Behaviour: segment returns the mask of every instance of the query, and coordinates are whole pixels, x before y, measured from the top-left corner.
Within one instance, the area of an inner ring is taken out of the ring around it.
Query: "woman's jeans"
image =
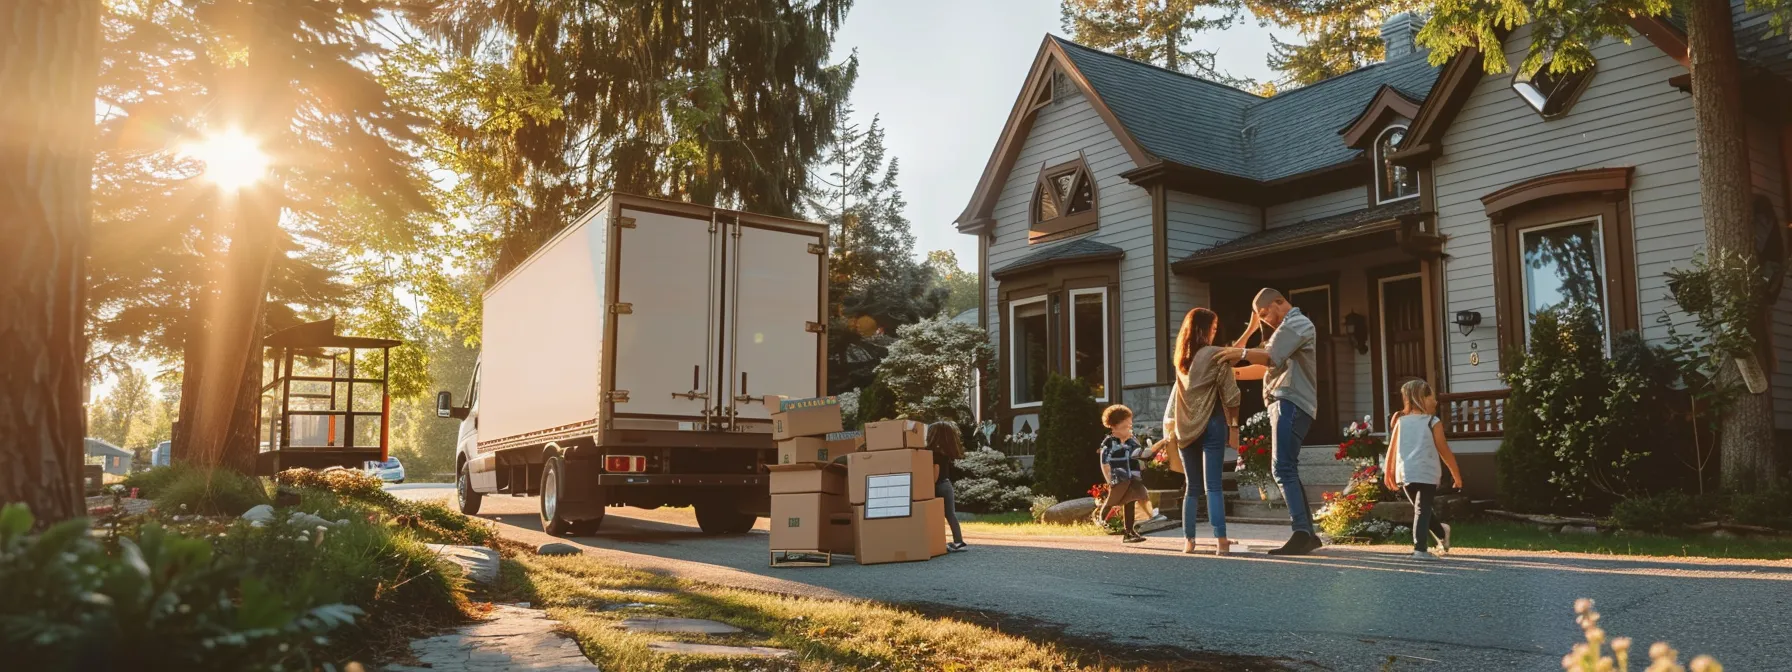
[[[1185,539],[1196,539],[1197,504],[1200,500],[1198,492],[1204,492],[1208,510],[1208,518],[1216,537],[1227,537],[1222,486],[1222,469],[1229,429],[1222,412],[1216,412],[1210,419],[1201,438],[1179,449],[1186,477],[1185,494],[1183,501],[1183,526]]]
[[[935,496],[944,499],[944,509],[945,517],[949,525],[955,543],[963,543],[963,537],[960,523],[956,516],[955,505],[955,492],[952,482],[948,479],[942,478],[935,484]]]

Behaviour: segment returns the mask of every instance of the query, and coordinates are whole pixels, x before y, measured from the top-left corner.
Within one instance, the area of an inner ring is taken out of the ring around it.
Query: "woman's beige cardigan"
[[[1236,408],[1240,405],[1241,394],[1230,364],[1215,360],[1224,348],[1209,345],[1202,348],[1195,353],[1190,371],[1186,372],[1176,369],[1177,383],[1174,387],[1163,416],[1164,437],[1168,440],[1170,468],[1178,473],[1184,472],[1179,449],[1201,438],[1215,408],[1216,398],[1224,408]]]

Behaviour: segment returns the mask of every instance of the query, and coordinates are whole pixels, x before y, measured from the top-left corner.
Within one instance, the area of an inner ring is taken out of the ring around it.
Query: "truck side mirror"
[[[439,418],[450,418],[454,416],[451,392],[445,390],[439,391],[436,397],[436,413]]]

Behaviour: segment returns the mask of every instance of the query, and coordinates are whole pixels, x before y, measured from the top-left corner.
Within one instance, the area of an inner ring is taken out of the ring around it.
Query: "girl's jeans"
[[[1423,552],[1428,550],[1430,539],[1434,533],[1441,540],[1446,533],[1438,516],[1435,511],[1438,485],[1427,483],[1408,483],[1402,487],[1414,506],[1413,538],[1415,551]]]
[[[963,543],[963,537],[960,522],[956,517],[955,504],[955,491],[953,485],[949,479],[943,478],[936,482],[935,490],[936,496],[944,499],[944,506],[945,516],[951,530],[954,543]]]

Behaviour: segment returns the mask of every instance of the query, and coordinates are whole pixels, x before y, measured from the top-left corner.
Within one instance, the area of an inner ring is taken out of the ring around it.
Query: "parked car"
[[[383,461],[372,460],[364,462],[363,471],[369,475],[374,476],[384,482],[395,483],[403,483],[406,477],[403,465],[399,458],[392,456]]]

